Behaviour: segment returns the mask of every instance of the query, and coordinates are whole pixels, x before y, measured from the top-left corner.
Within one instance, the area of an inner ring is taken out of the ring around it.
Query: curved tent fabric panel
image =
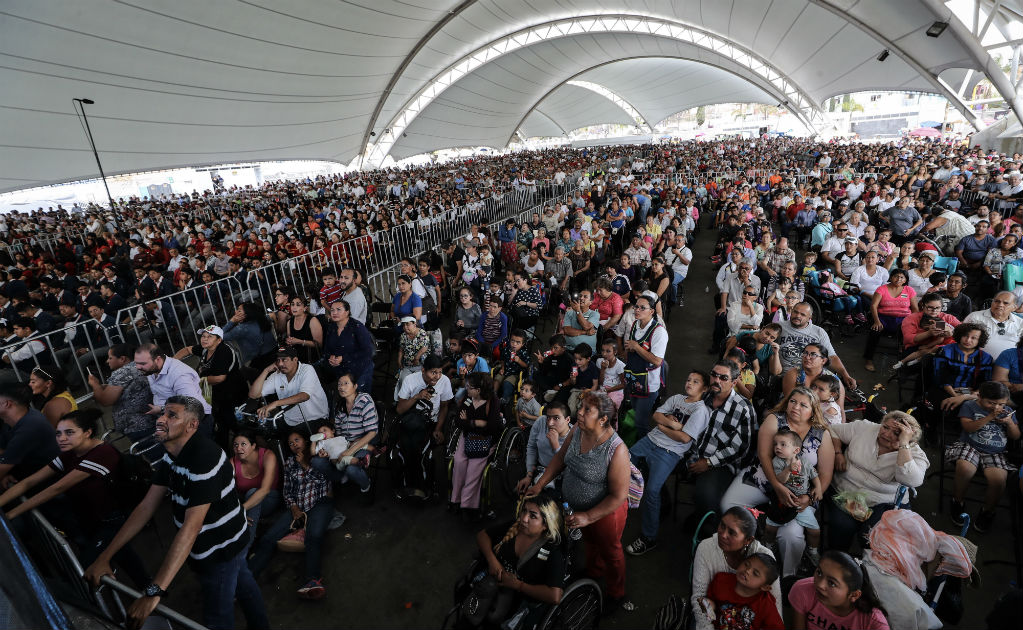
[[[534,109],[526,118],[518,130],[525,138],[542,137],[559,137],[567,134],[567,131],[558,126],[551,118],[538,109]]]
[[[94,99],[88,111],[105,170],[119,172],[159,169],[181,164],[305,158],[350,162],[366,149],[364,139],[372,129],[379,141],[384,127],[431,80],[463,56],[499,38],[537,25],[595,15],[636,14],[637,3],[627,0],[593,0],[581,8],[576,0],[440,0],[428,3],[388,0],[360,3],[313,0],[294,4],[247,0],[226,10],[215,4],[174,0],[45,2],[9,0],[0,7],[0,34],[4,38],[0,77],[6,89],[0,112],[0,189],[6,190],[97,175],[83,132],[72,112],[71,97]],[[641,16],[625,16],[624,21],[662,20],[700,30],[724,43],[711,48],[759,58],[811,106],[832,94],[876,88],[952,93],[962,84],[961,68],[992,73],[998,69],[957,17],[938,39],[923,35],[932,22],[952,16],[941,0],[733,0],[726,2],[644,0]],[[409,146],[395,145],[395,157],[432,147],[482,143],[502,145],[532,106],[559,82],[537,79],[548,65],[537,59],[534,67],[511,61],[526,82],[527,99],[490,86],[494,120],[469,120],[466,129],[434,125]],[[568,69],[581,70],[615,58],[661,55],[711,61],[710,52],[692,44],[685,55],[649,33],[640,43],[582,51],[568,40],[559,40]],[[643,105],[657,85],[635,91],[617,90],[652,123],[667,105]],[[746,65],[733,64],[778,102],[784,100]],[[892,41],[900,50],[881,63],[875,58]],[[1006,9],[1002,7],[991,31],[1005,31]],[[476,118],[486,107],[460,102]],[[611,38],[632,41],[638,34],[617,32]],[[1007,78],[1001,73],[994,82],[1004,95]],[[473,74],[505,60],[497,55]],[[1023,108],[1022,97],[1011,100],[1015,109]],[[555,67],[560,81],[568,74]],[[419,133],[412,124],[408,139]]]
[[[843,67],[849,93],[861,90],[857,85],[860,75],[868,73],[875,77],[868,82],[897,88],[905,83],[904,75],[909,65],[893,56],[882,65],[875,58],[884,48],[873,37],[823,6],[825,0],[773,0],[734,0],[730,2],[674,2],[670,0],[649,0],[643,3],[643,15],[673,20],[700,26],[751,50],[769,60],[798,84],[830,72],[832,68]],[[553,0],[540,4],[519,0],[479,0],[468,5],[420,50],[406,76],[396,83],[395,92],[387,101],[377,121],[378,126],[393,118],[408,96],[416,92],[431,75],[423,69],[430,68],[438,71],[452,61],[504,35],[553,18],[581,14],[577,4],[569,0]],[[971,56],[962,44],[950,38],[929,38],[922,33],[936,18],[921,0],[861,0],[855,3],[826,0],[830,4],[847,6],[866,23],[903,44],[923,65],[936,70],[953,65],[968,67],[976,64],[962,64]],[[587,4],[585,11],[594,14],[632,13],[636,5],[623,0],[598,0]],[[842,30],[853,46],[845,51],[828,40]],[[863,52],[854,65],[847,61],[850,51]],[[928,89],[924,80],[911,89]],[[818,94],[810,93],[819,102],[823,98]]]
[[[730,102],[752,102],[775,104],[779,101],[757,85],[744,78],[720,68],[693,60],[662,58],[644,58],[619,61],[593,69],[581,75],[577,79],[598,83],[623,96],[640,112],[649,124],[656,125],[669,116],[701,105]]]
[[[584,74],[588,69],[635,57],[672,57],[695,60],[717,65],[736,75],[742,75],[743,66],[723,56],[669,37],[634,33],[582,33],[529,45],[495,59],[456,81],[419,114],[405,131],[405,137],[397,138],[389,154],[397,160],[420,153],[456,145],[491,144],[504,146],[527,114],[542,98],[561,84]],[[758,80],[758,86],[765,91],[771,88]],[[447,145],[442,142],[448,133],[453,134]],[[503,134],[494,135],[498,129],[504,129]],[[773,97],[780,99],[784,97],[774,92]],[[508,115],[517,110],[518,118]]]
[[[573,85],[564,84],[543,100],[537,108],[556,121],[561,128],[571,131],[592,124],[618,124],[634,126],[636,122],[621,108],[607,98],[591,90]]]

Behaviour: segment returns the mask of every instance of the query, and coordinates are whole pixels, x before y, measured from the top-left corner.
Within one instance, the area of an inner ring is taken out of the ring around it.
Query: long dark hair
[[[887,617],[887,613],[880,601],[870,581],[868,571],[862,562],[843,552],[833,549],[827,551],[822,554],[821,560],[829,560],[837,564],[842,571],[843,579],[850,591],[859,590],[862,595],[853,602],[854,609],[869,614],[875,609],[879,610]]]
[[[246,321],[250,321],[256,323],[262,332],[270,331],[271,325],[266,315],[261,308],[257,306],[254,302],[244,302],[238,305],[245,313]]]

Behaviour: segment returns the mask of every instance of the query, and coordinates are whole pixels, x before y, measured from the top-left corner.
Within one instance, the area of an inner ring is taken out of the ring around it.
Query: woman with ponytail
[[[885,612],[869,580],[868,572],[860,561],[841,551],[830,550],[824,553],[813,577],[800,580],[793,585],[789,594],[789,601],[794,610],[792,625],[793,630],[805,630],[809,628],[853,628],[865,630],[889,630]]]
[[[706,597],[709,584],[716,574],[724,572],[735,573],[745,558],[753,554],[762,553],[774,557],[770,550],[755,539],[757,528],[757,517],[750,508],[735,506],[726,510],[719,521],[717,532],[711,537],[704,540],[698,545],[693,563],[691,602],[695,610],[702,609],[701,600]],[[780,615],[782,598],[780,588],[780,580],[775,580],[771,589]],[[704,615],[696,615],[699,630],[711,627],[709,619]]]
[[[563,552],[565,535],[563,509],[552,496],[545,492],[536,495],[527,496],[520,502],[514,522],[501,524],[478,532],[477,541],[490,581],[498,590],[487,598],[491,603],[486,613],[487,620],[496,626],[510,617],[524,604],[538,614],[546,608],[538,604],[556,604],[560,602],[563,592],[568,557]],[[532,627],[528,623],[521,627]]]

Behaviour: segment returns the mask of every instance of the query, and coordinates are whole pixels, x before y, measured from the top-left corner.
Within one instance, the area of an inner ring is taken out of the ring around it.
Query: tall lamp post
[[[95,103],[92,99],[79,98],[72,98],[76,113],[80,114],[84,123],[84,128],[98,167],[109,202],[111,211],[115,211],[115,205],[111,195],[96,147],[84,108],[85,105],[91,105]]]

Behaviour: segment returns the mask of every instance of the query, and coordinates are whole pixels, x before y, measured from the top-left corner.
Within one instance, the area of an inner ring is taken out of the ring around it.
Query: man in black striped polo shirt
[[[178,531],[160,568],[143,596],[134,602],[128,610],[128,627],[139,627],[166,595],[172,581],[187,559],[198,576],[202,589],[203,624],[212,629],[234,629],[234,599],[240,603],[249,628],[268,628],[269,624],[260,590],[246,564],[245,553],[249,539],[246,534],[247,522],[235,488],[233,467],[223,450],[210,439],[196,432],[205,413],[201,401],[187,396],[171,396],[166,402],[163,413],[157,421],[155,435],[166,449],[163,459],[156,464],[151,488],[110,544],[86,571],[86,577],[97,585],[102,575],[112,575],[109,563],[114,554],[137,534],[156,512],[165,495],[170,492],[173,519]]]

